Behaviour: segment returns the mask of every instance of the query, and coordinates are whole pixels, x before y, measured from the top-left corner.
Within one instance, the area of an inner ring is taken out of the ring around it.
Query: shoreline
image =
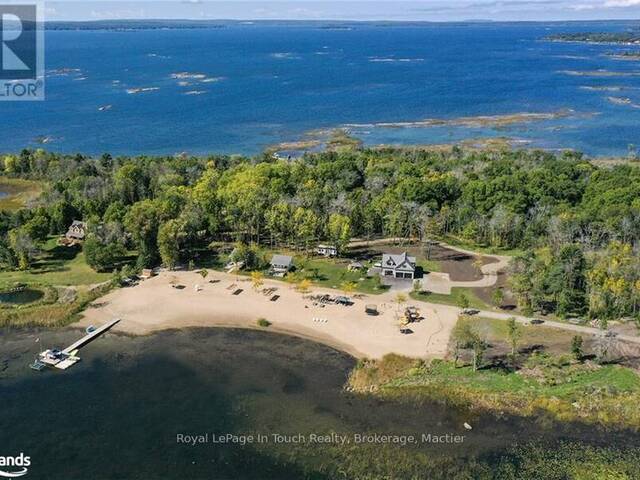
[[[327,305],[322,307],[293,289],[291,284],[266,279],[262,288],[277,288],[275,294],[281,296],[275,303],[252,288],[250,279],[219,272],[211,272],[206,280],[214,279],[217,283],[204,283],[197,272],[162,272],[157,276],[144,281],[138,286],[114,290],[86,309],[81,320],[69,326],[82,328],[118,317],[123,319],[112,331],[144,336],[158,331],[194,327],[239,328],[280,333],[318,342],[358,358],[381,358],[390,352],[418,358],[444,358],[447,352],[449,336],[457,321],[459,309],[452,306],[429,304],[409,300],[399,308],[395,300],[395,292],[388,292],[378,295],[363,295],[353,298],[353,306]],[[416,305],[425,319],[410,325],[413,334],[405,335],[400,333],[397,317],[398,311],[409,305]],[[377,304],[379,316],[367,316],[364,306],[368,304]],[[340,295],[338,291],[322,288],[312,288],[310,293]],[[262,317],[272,323],[268,328],[258,327],[257,322]],[[176,281],[185,287],[182,291],[171,287],[171,283]],[[243,290],[239,295],[233,295],[233,290]],[[202,290],[196,291],[197,284]]]

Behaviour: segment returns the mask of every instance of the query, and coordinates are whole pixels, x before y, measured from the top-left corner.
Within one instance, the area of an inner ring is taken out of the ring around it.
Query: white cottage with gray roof
[[[416,258],[411,256],[410,256],[405,252],[401,254],[383,254],[381,265],[381,272],[382,276],[404,279],[415,279],[416,263]]]

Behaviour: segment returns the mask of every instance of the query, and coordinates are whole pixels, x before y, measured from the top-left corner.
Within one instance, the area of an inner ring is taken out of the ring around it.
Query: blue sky
[[[640,19],[640,0],[447,0],[381,1],[361,0],[333,1],[301,0],[278,1],[256,0],[115,0],[109,1],[87,0],[50,1],[46,2],[46,20],[81,20],[163,18],[170,19],[231,19],[254,20],[276,19],[299,20],[403,20],[440,21],[481,20],[585,20],[608,19]]]

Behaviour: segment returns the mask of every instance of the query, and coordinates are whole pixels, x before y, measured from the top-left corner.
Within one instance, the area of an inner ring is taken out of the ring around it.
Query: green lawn
[[[356,292],[371,294],[380,294],[387,291],[387,287],[379,286],[375,278],[367,278],[366,268],[361,271],[350,272],[347,268],[351,261],[347,259],[306,256],[295,251],[265,249],[262,253],[268,263],[272,255],[277,254],[294,256],[295,271],[289,274],[284,280],[300,279],[308,279],[315,285],[327,288],[338,289],[345,283],[356,283]],[[228,259],[228,255],[203,255],[198,264],[216,270],[222,271]],[[236,273],[248,277],[252,272],[246,270]],[[264,267],[263,273],[268,273],[268,267]]]
[[[522,332],[522,336],[518,342],[520,346],[529,345],[554,345],[563,346],[565,354],[569,352],[572,338],[577,334],[575,332],[541,325],[526,325],[518,324]],[[504,320],[486,318],[484,317],[474,316],[469,318],[469,321],[473,323],[486,337],[487,341],[509,343],[508,322]]]
[[[367,278],[366,271],[351,272],[346,269],[350,262],[346,260],[318,258],[308,258],[297,256],[295,259],[295,263],[301,275],[310,280],[317,285],[328,288],[340,289],[341,285],[346,282],[352,282],[357,284],[357,291],[369,294],[379,294],[384,292],[388,289],[385,287],[376,288],[380,286],[374,278]]]
[[[434,260],[428,260],[425,258],[417,258],[417,266],[421,267],[425,273],[432,272],[440,272],[441,268],[440,263]]]
[[[102,282],[111,279],[111,273],[98,273],[91,269],[86,263],[80,247],[66,247],[57,245],[57,237],[51,237],[42,247],[41,253],[29,271],[20,271],[0,272],[0,284],[25,283],[35,283],[45,285],[88,285]]]
[[[514,256],[522,253],[522,249],[516,249],[502,248],[483,245],[479,245],[475,243],[453,235],[445,235],[437,239],[452,246],[488,255],[497,255]]]
[[[474,289],[461,287],[453,287],[451,295],[440,294],[429,292],[411,292],[410,297],[415,300],[433,303],[455,306],[460,306],[460,297],[464,294],[467,298],[469,302],[469,306],[473,308],[485,310],[493,310],[493,307],[487,304],[475,294]]]

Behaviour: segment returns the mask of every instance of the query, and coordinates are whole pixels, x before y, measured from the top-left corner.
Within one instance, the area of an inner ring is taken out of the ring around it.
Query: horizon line
[[[113,22],[119,21],[124,22],[197,22],[203,23],[210,22],[252,22],[257,23],[278,22],[301,23],[336,22],[337,23],[389,23],[406,24],[437,23],[441,24],[480,23],[586,23],[609,22],[636,22],[640,21],[640,17],[636,18],[614,18],[592,19],[561,19],[539,20],[504,20],[482,19],[448,20],[414,20],[380,19],[333,19],[329,18],[319,19],[287,19],[285,18],[263,19],[242,18],[244,19],[224,18],[212,18],[208,19],[196,18],[124,18],[82,19],[63,19],[45,20],[45,23],[90,23]]]

